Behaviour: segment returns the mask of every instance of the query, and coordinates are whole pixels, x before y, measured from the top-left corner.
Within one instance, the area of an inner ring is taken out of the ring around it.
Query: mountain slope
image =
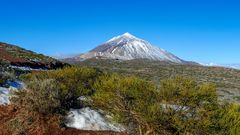
[[[27,67],[34,68],[39,68],[50,69],[55,68],[62,67],[66,64],[50,57],[42,55],[43,54],[38,54],[34,52],[18,47],[19,46],[12,45],[5,43],[0,42],[0,60],[8,62],[13,66]]]
[[[152,45],[148,42],[138,38],[128,33],[125,33],[125,34],[115,37],[111,39],[105,43],[99,46],[98,46],[87,53],[83,54],[79,56],[68,59],[70,61],[80,61],[93,58],[118,59],[123,60],[144,59],[154,60],[161,61],[167,61],[177,63],[183,63],[187,62],[168,52],[162,49]]]

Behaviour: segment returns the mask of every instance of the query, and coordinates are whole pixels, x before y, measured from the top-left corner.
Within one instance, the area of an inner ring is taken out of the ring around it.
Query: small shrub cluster
[[[156,115],[156,110],[158,103],[159,94],[154,84],[150,82],[142,80],[138,78],[134,77],[126,77],[124,78],[117,75],[104,75],[99,78],[98,81],[94,84],[94,88],[97,90],[92,97],[92,104],[96,107],[104,110],[114,116],[117,121],[124,124],[124,125],[128,126],[132,133],[139,133],[144,132],[152,135],[154,128],[159,126],[156,124],[158,115]]]
[[[218,102],[215,85],[205,83],[200,84],[190,78],[181,77],[177,77],[173,79],[166,80],[162,80],[159,87],[154,84],[154,83],[134,77],[123,77],[116,75],[106,75],[100,77],[93,87],[97,90],[92,97],[93,101],[92,104],[97,108],[103,109],[111,115],[120,123],[127,126],[131,133],[141,135],[164,134],[199,134],[197,135],[206,134],[226,134],[237,135],[240,126],[239,119],[240,115],[238,110],[240,106],[238,104],[234,109],[232,105],[227,105],[223,108]]]
[[[94,69],[90,68],[85,68],[67,67],[67,68],[55,70],[47,71],[42,71],[27,75],[21,76],[21,79],[25,80],[27,82],[31,82],[31,80],[37,80],[37,83],[41,83],[45,81],[44,80],[48,79],[52,80],[52,85],[54,85],[55,89],[55,91],[57,91],[58,96],[57,96],[60,103],[60,105],[63,110],[67,110],[76,105],[76,103],[77,99],[81,96],[85,96],[89,95],[94,92],[93,91],[92,87],[95,79],[96,79],[99,73]],[[27,86],[35,93],[39,88],[36,84],[35,86],[34,83],[29,83],[31,84]]]
[[[12,70],[11,70],[9,66],[11,65],[6,61],[2,60],[0,60],[0,86],[4,86],[7,80],[12,79],[14,78],[14,74]]]
[[[15,96],[10,100],[19,108],[23,108],[26,110],[31,110],[32,112],[36,112],[45,115],[52,114],[58,111],[61,107],[59,95],[59,89],[56,84],[56,81],[51,79],[41,80],[40,80],[35,79],[27,83],[28,87],[29,88],[23,91],[19,91],[15,92]]]
[[[240,105],[238,104],[229,104],[224,106],[220,109],[219,113],[219,117],[221,118],[219,122],[221,128],[221,132],[218,132],[222,134],[238,135],[240,132]]]
[[[201,134],[215,134],[215,130],[212,129],[217,129],[215,121],[219,119],[214,118],[218,109],[220,106],[218,104],[216,90],[214,85],[205,83],[203,84],[198,84],[197,82],[190,78],[177,77],[173,79],[161,81],[160,93],[161,97],[161,104],[164,104],[161,109],[162,109],[162,116],[166,116],[161,119],[162,124],[167,123],[169,124],[167,128],[174,132],[172,133],[181,133],[188,134],[186,133]]]
[[[27,133],[27,131],[33,131],[42,126],[46,124],[54,118],[55,118],[55,124],[61,126],[64,120],[63,117],[70,108],[76,107],[80,105],[78,99],[81,96],[88,96],[93,92],[92,87],[98,73],[96,70],[87,68],[81,68],[69,67],[63,69],[48,71],[43,71],[37,72],[30,74],[21,76],[21,79],[25,80],[27,88],[23,90],[15,92],[13,97],[11,99],[12,104],[14,105],[19,112],[16,117],[16,118],[10,121],[9,125],[15,134],[20,134]]]

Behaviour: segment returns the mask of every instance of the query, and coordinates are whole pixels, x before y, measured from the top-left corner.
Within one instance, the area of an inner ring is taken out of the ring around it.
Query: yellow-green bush
[[[41,80],[35,79],[27,83],[28,87],[28,88],[24,90],[18,91],[15,92],[15,95],[11,100],[14,105],[20,109],[23,109],[30,112],[30,111],[38,113],[45,115],[56,113],[57,110],[58,112],[60,108],[61,110],[61,102],[59,96],[59,89],[57,85],[55,80],[51,79]]]
[[[44,126],[44,123],[48,124],[46,123],[54,118],[56,119],[56,123],[60,125],[63,121],[63,117],[70,108],[76,107],[80,105],[78,99],[81,96],[87,96],[94,92],[92,87],[95,80],[99,73],[95,70],[90,68],[83,68],[70,67],[66,68],[57,70],[36,72],[31,74],[24,75],[21,77],[25,82],[27,87],[23,90],[15,92],[13,97],[11,99],[12,103],[19,112],[14,119],[10,120],[9,125],[12,130],[14,134],[20,134],[25,133],[30,130],[36,130],[35,128],[38,126]]]
[[[55,70],[47,71],[43,71],[30,74],[22,76],[21,78],[27,82],[28,82],[35,79],[39,80],[39,84],[40,82],[46,79],[52,79],[54,84],[58,90],[58,97],[60,101],[61,107],[67,110],[71,107],[75,105],[76,105],[77,98],[81,96],[85,96],[90,95],[93,91],[92,86],[99,73],[94,69],[90,68],[67,67],[67,68]],[[31,85],[31,87],[36,87],[33,85]],[[35,88],[38,89],[38,87]]]
[[[11,75],[12,77],[11,72],[10,74],[8,67],[9,69],[9,63],[0,59],[0,86],[4,85],[8,79],[11,79]]]
[[[92,105],[108,112],[114,117],[116,121],[126,125],[129,130],[134,134],[144,135],[149,134],[217,134],[222,130],[222,126],[218,126],[221,118],[220,118],[218,113],[221,106],[218,104],[216,90],[215,86],[211,84],[199,84],[191,78],[179,77],[172,79],[161,81],[160,88],[152,82],[147,81],[134,77],[125,77],[117,75],[103,75],[98,79],[94,85],[96,92],[92,97]]]
[[[162,115],[167,116],[163,119],[163,123],[168,123],[170,127],[169,128],[173,131],[177,133],[181,133],[208,134],[212,134],[215,128],[215,121],[214,116],[219,106],[218,104],[216,90],[215,86],[211,84],[198,84],[197,82],[190,78],[176,77],[176,78],[168,80],[161,81],[160,94],[162,99],[161,103],[168,105]]]
[[[60,103],[59,94],[59,90],[54,80],[50,79],[42,80],[40,80],[35,79],[29,82],[28,83],[28,89],[27,89],[20,91],[15,92],[15,96],[11,98],[11,101],[18,111],[18,112],[14,118],[8,122],[8,125],[14,134],[18,135],[21,134],[26,134],[27,131],[31,130],[35,130],[39,126],[44,126],[40,124],[47,124],[52,118],[56,118],[55,119],[54,123],[60,125],[62,121],[59,121],[63,118],[60,114],[61,111],[62,113],[62,108]],[[47,123],[42,123],[42,122],[46,122]]]
[[[155,85],[151,82],[145,81],[141,79],[134,77],[123,77],[116,75],[104,75],[98,78],[94,86],[95,90],[96,88],[96,92],[92,97],[92,104],[96,107],[104,110],[110,113],[114,117],[116,121],[126,125],[133,134],[138,133],[144,133],[153,134],[155,126],[159,126],[154,124],[157,122],[157,116],[156,112],[157,108],[159,94],[157,90]]]
[[[221,108],[220,107],[219,116],[221,118],[219,122],[221,130],[221,134],[240,135],[238,134],[240,134],[240,105],[238,104],[228,104],[226,105]]]

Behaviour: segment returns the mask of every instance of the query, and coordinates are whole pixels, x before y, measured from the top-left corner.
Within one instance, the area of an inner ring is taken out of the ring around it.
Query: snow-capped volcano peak
[[[112,59],[130,60],[135,59],[146,59],[164,61],[168,61],[178,63],[184,63],[185,61],[162,49],[152,45],[148,42],[134,36],[127,32],[122,35],[114,37],[101,45],[98,46],[92,50],[76,58],[83,60],[98,57]]]
[[[135,36],[131,35],[131,34],[127,32],[122,35],[123,36],[131,38],[135,38]]]
[[[135,38],[135,40],[139,39],[127,32],[123,34],[118,36],[114,37],[106,42],[107,43],[112,42],[118,40],[124,40],[129,41],[130,40],[134,40]]]

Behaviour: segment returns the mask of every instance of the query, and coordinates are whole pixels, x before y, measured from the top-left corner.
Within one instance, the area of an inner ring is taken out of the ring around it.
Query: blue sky
[[[128,32],[140,38],[142,38],[159,47],[169,51],[181,58],[187,60],[208,63],[212,62],[221,64],[228,63],[240,63],[240,2],[231,0],[0,0],[0,41],[15,44],[34,51],[48,55],[68,54],[72,54],[85,52],[106,41],[115,36]]]

